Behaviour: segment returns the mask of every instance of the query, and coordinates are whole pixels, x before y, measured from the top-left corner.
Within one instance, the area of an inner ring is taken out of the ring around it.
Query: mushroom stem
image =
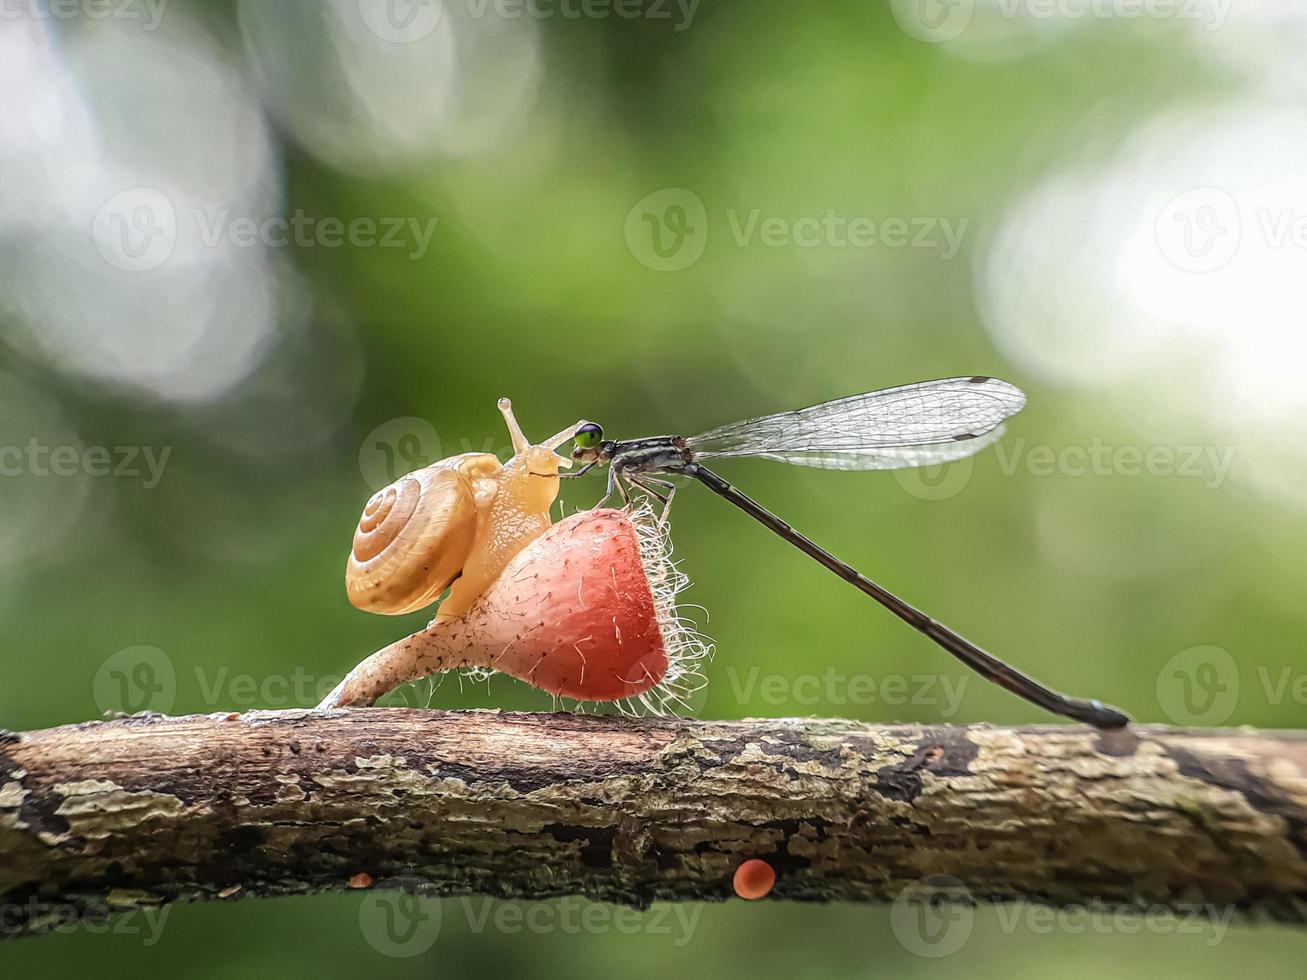
[[[466,643],[461,622],[456,620],[448,623],[435,623],[377,651],[358,664],[319,705],[319,709],[350,707],[369,707],[386,694],[407,683],[445,670],[488,665],[476,662],[480,651]]]

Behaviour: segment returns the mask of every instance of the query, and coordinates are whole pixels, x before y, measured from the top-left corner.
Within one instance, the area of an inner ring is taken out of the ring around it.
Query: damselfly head
[[[599,424],[591,422],[581,422],[576,429],[572,454],[572,459],[583,462],[593,462],[600,459],[604,435],[603,428]]]

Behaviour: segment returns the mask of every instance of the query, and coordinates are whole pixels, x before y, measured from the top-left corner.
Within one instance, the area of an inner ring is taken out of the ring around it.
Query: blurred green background
[[[509,449],[494,400],[510,394],[527,435],[538,439],[583,416],[619,437],[685,432],[878,387],[955,374],[998,374],[1030,393],[1003,443],[972,461],[917,473],[841,473],[740,461],[720,471],[883,584],[1057,688],[1119,704],[1144,722],[1299,727],[1305,713],[1307,336],[1302,319],[1307,211],[1307,14],[1291,3],[1039,3],[1004,0],[713,3],[304,0],[49,5],[32,0],[0,23],[0,451],[0,727],[31,730],[144,707],[176,713],[311,705],[360,657],[426,621],[367,616],[347,604],[341,576],[354,524],[370,492],[407,469],[459,451]],[[96,971],[97,975],[464,975],[923,976],[964,968],[971,977],[1281,974],[1304,953],[1293,933],[1150,918],[1138,929],[967,912],[965,942],[919,950],[886,909],[731,903],[567,927],[581,903],[558,903],[516,927],[512,904],[442,901],[438,939],[400,955],[376,938],[358,895],[172,908],[161,931],[129,919],[119,935],[75,934],[0,946],[4,971]],[[687,488],[674,508],[675,547],[716,654],[693,708],[705,718],[816,715],[889,721],[1025,723],[1051,719],[956,666],[947,655],[711,495]],[[448,678],[401,692],[392,703],[548,709],[550,698],[513,681]],[[565,486],[563,512],[590,505],[603,491],[600,476]]]

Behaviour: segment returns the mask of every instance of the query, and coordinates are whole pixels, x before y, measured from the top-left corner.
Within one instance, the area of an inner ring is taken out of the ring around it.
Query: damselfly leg
[[[659,526],[667,521],[671,507],[677,488],[673,482],[648,476],[641,477],[629,476],[627,478],[632,485],[661,502],[662,507],[658,519]],[[661,487],[663,492],[655,490],[654,486]]]

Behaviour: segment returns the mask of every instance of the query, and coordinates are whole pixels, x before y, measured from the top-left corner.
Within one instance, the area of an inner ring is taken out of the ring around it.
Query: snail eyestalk
[[[515,456],[521,455],[530,445],[513,414],[511,400],[506,397],[501,397],[497,404],[509,430],[513,450]]]

